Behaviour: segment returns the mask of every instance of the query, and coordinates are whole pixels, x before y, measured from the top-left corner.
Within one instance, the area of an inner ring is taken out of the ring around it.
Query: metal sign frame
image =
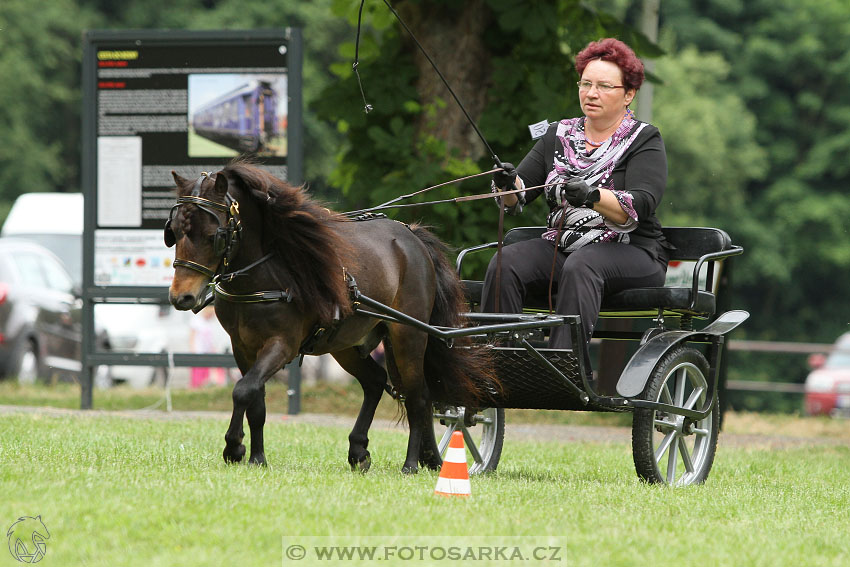
[[[177,366],[236,366],[231,354],[149,353],[121,353],[97,351],[93,306],[104,303],[123,303],[168,305],[167,287],[152,285],[120,285],[98,284],[95,277],[96,231],[99,227],[98,144],[101,133],[99,93],[109,85],[100,80],[118,67],[133,67],[127,60],[145,53],[145,48],[154,48],[175,57],[169,70],[178,76],[183,72],[188,77],[189,67],[197,64],[190,55],[202,48],[242,50],[249,54],[252,47],[286,46],[278,47],[285,60],[287,86],[286,175],[289,182],[299,184],[303,179],[302,68],[303,52],[301,30],[297,28],[237,31],[137,30],[88,30],[83,36],[82,97],[82,185],[84,197],[83,265],[83,281],[81,409],[91,409],[93,400],[93,379],[95,367],[102,365]],[[241,67],[232,60],[208,66],[201,71],[206,73],[239,71]],[[298,391],[299,375],[290,371],[290,390]],[[299,411],[297,395],[290,403],[290,413]],[[257,64],[246,60],[243,67],[248,70]],[[202,158],[207,162],[214,158]]]

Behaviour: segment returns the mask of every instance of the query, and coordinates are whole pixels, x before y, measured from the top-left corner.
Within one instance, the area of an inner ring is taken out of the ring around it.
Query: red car
[[[805,408],[807,414],[812,415],[850,416],[850,333],[844,333],[836,342],[833,349],[828,356],[818,355],[812,355],[808,360],[813,370],[808,376],[805,383]]]

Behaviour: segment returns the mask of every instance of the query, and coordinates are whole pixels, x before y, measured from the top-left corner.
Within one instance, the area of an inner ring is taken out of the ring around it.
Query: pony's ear
[[[171,173],[174,180],[178,188],[178,190],[183,187],[189,184],[189,180],[186,179],[179,175],[176,171],[172,170]]]
[[[223,171],[219,171],[215,177],[215,182],[214,189],[216,194],[223,197],[227,193],[228,189],[228,181],[226,176]]]

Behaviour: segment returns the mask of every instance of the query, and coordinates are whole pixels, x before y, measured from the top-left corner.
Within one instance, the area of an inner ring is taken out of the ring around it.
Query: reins
[[[446,199],[427,201],[416,203],[392,204],[386,204],[366,209],[344,213],[343,214],[347,216],[399,208],[407,208],[443,204],[454,203],[454,204],[478,200],[492,198],[500,199],[504,196],[531,190],[544,188],[561,184],[562,182],[551,183],[528,187],[521,189],[475,194]]]

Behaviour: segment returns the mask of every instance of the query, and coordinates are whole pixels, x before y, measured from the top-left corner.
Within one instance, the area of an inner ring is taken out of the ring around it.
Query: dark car
[[[15,238],[0,238],[0,377],[16,377],[21,383],[32,383],[41,378],[76,376],[81,372],[81,300],[71,277],[59,259],[44,247],[32,242]]]

